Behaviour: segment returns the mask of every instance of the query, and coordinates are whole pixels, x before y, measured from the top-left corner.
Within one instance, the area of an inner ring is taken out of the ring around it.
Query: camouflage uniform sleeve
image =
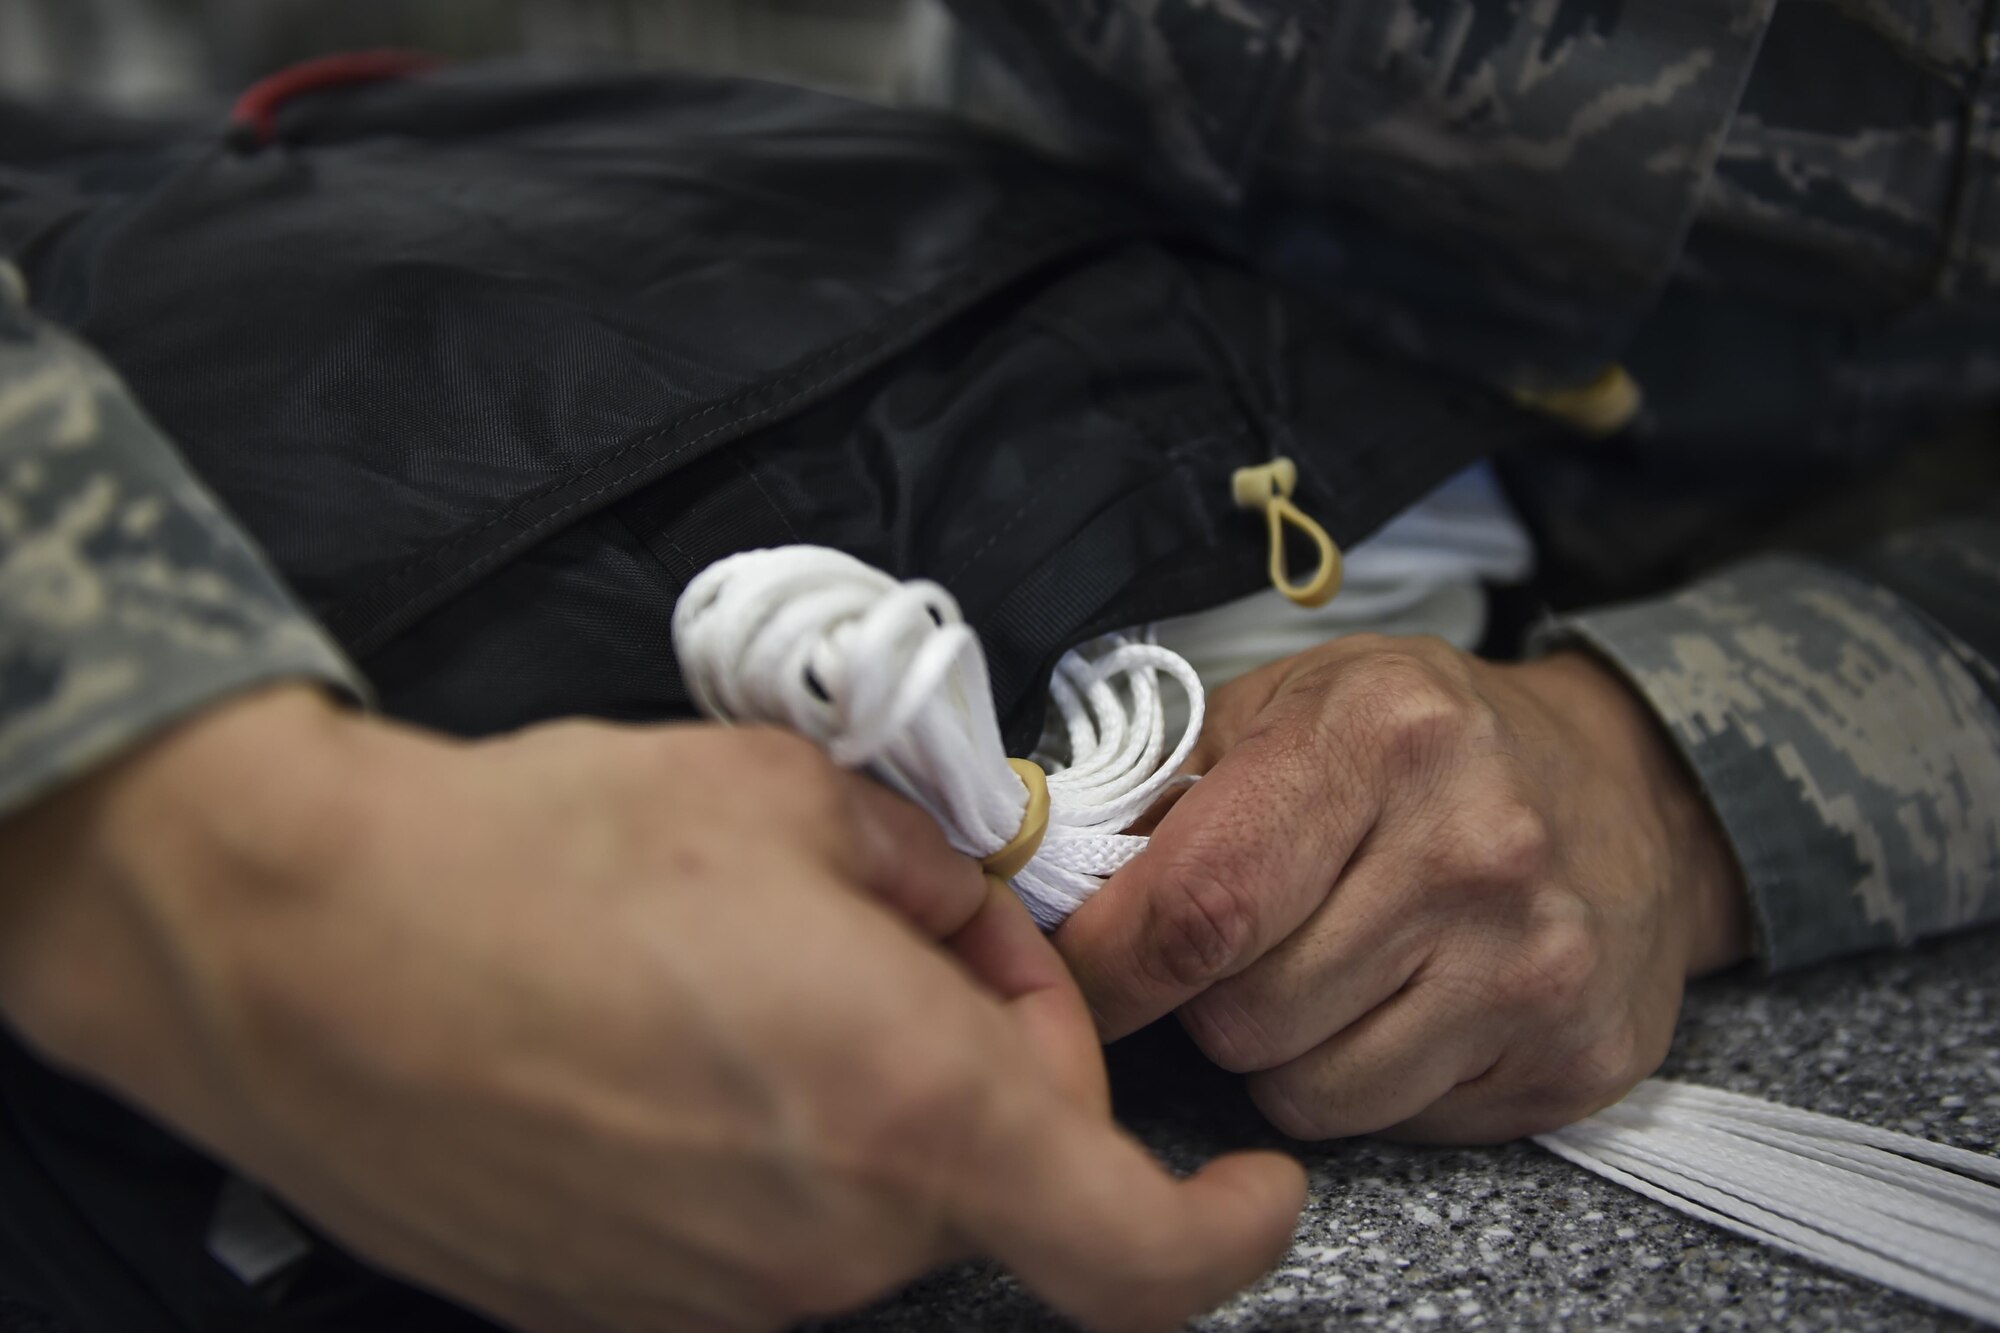
[[[1555,627],[1542,644],[1580,641],[1608,659],[1639,689],[1664,721],[1714,805],[1744,872],[1766,962],[1775,970],[2000,920],[2000,545],[2000,513],[1989,519],[1946,525],[1889,543],[1848,567],[1780,556],[1740,565],[1666,598],[1576,616]]]
[[[1299,0],[946,0],[951,11],[1051,114],[1071,150],[1111,161],[1194,203],[1188,215],[1216,223],[1215,236],[1272,275],[1335,300],[1350,319],[1405,351],[1519,389],[1548,389],[1590,381],[1603,370],[1667,281],[1700,205],[1775,7],[1775,0],[1395,0],[1360,5]],[[1812,89],[1822,88],[1824,65],[1812,66]]]
[[[257,548],[236,528],[107,366],[77,342],[27,313],[18,272],[0,260],[0,817],[174,721],[233,692],[278,679],[316,680],[358,698],[365,687],[337,647],[296,604]]]

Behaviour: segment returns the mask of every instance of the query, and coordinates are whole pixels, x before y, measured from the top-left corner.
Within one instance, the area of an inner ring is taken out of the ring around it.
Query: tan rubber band
[[[981,865],[986,873],[1003,881],[1009,880],[1023,869],[1038,851],[1047,830],[1050,802],[1046,773],[1030,760],[1010,758],[1008,764],[1021,780],[1028,793],[1028,804],[1018,831],[1009,842],[982,860]]]
[[[1269,531],[1269,576],[1275,589],[1301,607],[1314,608],[1324,605],[1338,593],[1342,581],[1344,564],[1341,552],[1326,530],[1291,501],[1297,484],[1297,466],[1290,458],[1280,457],[1265,465],[1240,469],[1232,475],[1232,495],[1239,508],[1264,511]],[[1285,553],[1284,526],[1288,523],[1299,530],[1319,550],[1318,566],[1312,576],[1300,584],[1291,581]]]
[[[1620,432],[1638,416],[1644,405],[1644,396],[1640,387],[1623,367],[1613,364],[1588,383],[1560,389],[1541,391],[1517,391],[1514,398],[1523,405],[1564,422],[1579,433],[1592,438],[1605,438]]]

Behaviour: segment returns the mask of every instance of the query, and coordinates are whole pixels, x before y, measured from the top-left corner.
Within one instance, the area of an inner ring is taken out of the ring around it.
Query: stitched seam
[[[757,382],[729,397],[630,440],[612,452],[528,492],[474,528],[414,557],[382,580],[377,586],[385,593],[410,576],[425,561],[441,557],[484,534],[536,500],[574,482],[578,476],[595,468],[613,465],[640,448],[704,418],[727,411],[760,392],[775,389],[812,372],[826,360],[838,358],[854,344],[879,335],[891,322],[887,320],[845,337],[774,380]],[[809,384],[760,411],[713,428],[687,440],[661,461],[669,460],[685,450],[737,425],[756,421],[836,377],[832,374]],[[557,517],[574,507],[574,503],[553,511],[548,517]],[[920,309],[901,308],[896,315],[920,313]]]
[[[664,527],[655,533],[639,527],[623,508],[615,508],[608,514],[668,577],[684,587],[696,572],[693,562]],[[666,545],[682,563],[683,567],[676,567],[659,548],[660,543]]]
[[[1059,469],[1043,478],[1033,495],[1023,501],[985,541],[939,582],[949,585],[955,582],[985,556],[991,548],[1010,532],[1041,499],[1045,492],[1052,489],[1062,480],[1080,468],[1084,460],[1078,455],[1073,455]]]
[[[765,503],[772,514],[776,516],[788,537],[795,542],[801,540],[801,536],[788,513],[780,506],[758,476],[756,471],[739,451],[729,455],[730,459]]]
[[[758,382],[727,398],[626,442],[609,453],[519,496],[475,527],[416,554],[372,585],[367,592],[341,600],[328,619],[341,619],[351,607],[393,594],[431,563],[444,558],[589,472],[612,466],[647,445],[716,413],[726,412],[759,393],[780,391],[816,370],[827,361],[846,357],[854,346],[883,341],[890,330],[904,329],[959,299],[966,288],[978,286],[1036,249],[1087,236],[1090,230],[1071,227],[1016,240],[996,258],[979,268],[964,270],[927,295],[893,311],[878,322],[839,340],[776,378]],[[755,424],[830,383],[852,367],[845,362],[834,371],[788,392],[779,400],[746,417],[735,418],[686,440],[659,460],[663,465],[721,433]],[[623,484],[628,478],[619,476],[534,521],[533,527],[543,527]],[[481,573],[501,551],[475,560],[461,571],[466,575]]]
[[[884,330],[906,322],[955,297],[971,278],[984,276],[989,270],[968,270],[947,281],[947,286],[894,311],[877,323],[845,337],[772,380],[757,382],[729,397],[626,442],[610,453],[528,492],[478,526],[413,558],[376,585],[387,592],[425,560],[446,555],[504,521],[509,515],[568,484],[584,472],[614,464],[637,449],[704,418],[731,409],[748,398],[811,374],[822,362],[842,356],[855,344],[879,338]],[[781,408],[801,394],[822,386],[834,376],[829,375],[791,393],[783,400],[739,421],[752,422]],[[733,421],[688,440],[669,458],[739,422]],[[994,265],[999,268],[1030,247],[1022,243]],[[551,517],[566,512],[573,505],[552,512]]]
[[[370,592],[369,597],[385,595],[417,573],[425,562],[441,558],[500,523],[534,500],[576,480],[573,473],[556,485],[540,488],[475,529],[417,557]],[[736,418],[683,441],[657,461],[665,465],[718,434],[756,423],[840,377],[847,369],[846,365],[786,395],[783,399],[747,416]],[[553,524],[571,512],[624,485],[630,479],[627,473],[605,482],[537,519],[532,526],[539,528]],[[582,471],[612,465],[628,454],[713,410],[721,410],[750,395],[745,394],[633,441]],[[460,570],[460,577],[473,576],[514,554],[503,548],[478,557]],[[358,600],[350,599],[342,608]]]

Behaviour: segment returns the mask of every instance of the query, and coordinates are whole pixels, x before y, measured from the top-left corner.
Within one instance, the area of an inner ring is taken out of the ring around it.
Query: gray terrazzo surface
[[[1524,1144],[1477,1150],[1433,1150],[1370,1142],[1291,1146],[1312,1170],[1311,1200],[1289,1257],[1261,1284],[1193,1326],[1205,1333],[1333,1329],[1970,1329],[1978,1326],[1920,1303],[1836,1275],[1678,1215]],[[1856,960],[1769,980],[1747,970],[1700,985],[1690,995],[1665,1075],[1720,1086],[1989,1153],[2000,1147],[2000,932],[1989,931],[1899,954]],[[1230,1147],[1275,1144],[1230,1078],[1209,1071],[1175,1031],[1162,1026],[1113,1048],[1122,1115],[1165,1158],[1185,1167]],[[1069,1329],[1008,1278],[983,1265],[936,1274],[871,1312],[826,1327],[825,1333]]]

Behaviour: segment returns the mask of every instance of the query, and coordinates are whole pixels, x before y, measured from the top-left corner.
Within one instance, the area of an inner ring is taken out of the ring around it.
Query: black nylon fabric
[[[837,546],[901,577],[931,576],[954,591],[987,648],[1010,741],[1023,752],[1039,728],[1042,687],[1056,655],[1090,634],[1216,603],[1264,584],[1264,524],[1230,503],[1229,474],[1282,453],[1300,464],[1300,505],[1350,545],[1468,461],[1546,430],[1497,400],[1359,344],[1328,309],[1271,286],[1194,241],[1152,203],[949,121],[760,84],[681,77],[582,77],[525,69],[468,69],[302,98],[280,112],[278,143],[239,150],[210,128],[71,120],[0,104],[0,231],[43,311],[94,342],[365,668],[387,713],[468,735],[566,714],[658,720],[689,709],[667,633],[673,600],[694,572],[731,551],[798,540]],[[213,1166],[100,1095],[11,1052],[23,1074],[0,1085],[14,1124],[43,1128],[0,1139],[0,1167],[51,1185],[0,1200],[17,1235],[51,1209],[99,1219],[103,1245],[39,1295],[85,1328],[380,1327],[422,1318],[422,1300],[322,1246],[284,1299],[220,1288],[199,1247]],[[154,1318],[89,1305],[92,1267],[115,1262],[157,1308]],[[129,1205],[89,1182],[126,1181]]]

